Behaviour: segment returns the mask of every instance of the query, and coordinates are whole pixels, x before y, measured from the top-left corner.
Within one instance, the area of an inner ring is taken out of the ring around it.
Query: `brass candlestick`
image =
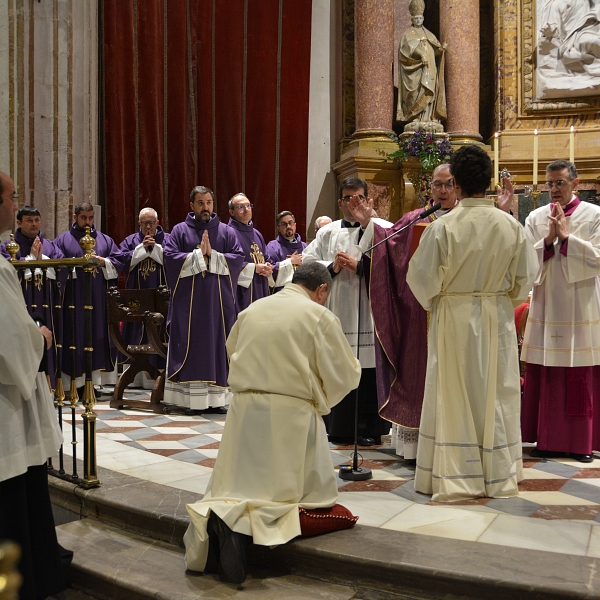
[[[10,255],[11,257],[11,262],[16,262],[16,256],[20,249],[20,247],[18,243],[14,241],[14,234],[10,234],[10,242],[6,245],[6,249]]]
[[[536,189],[531,191],[531,195],[533,199],[533,210],[536,210],[537,206],[537,201],[538,197],[543,193],[538,189],[540,185],[536,184]]]

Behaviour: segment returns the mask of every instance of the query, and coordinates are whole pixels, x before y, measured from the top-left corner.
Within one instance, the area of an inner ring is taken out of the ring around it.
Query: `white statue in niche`
[[[537,68],[536,95],[537,99],[550,99],[573,98],[600,95],[600,0],[537,0]]]

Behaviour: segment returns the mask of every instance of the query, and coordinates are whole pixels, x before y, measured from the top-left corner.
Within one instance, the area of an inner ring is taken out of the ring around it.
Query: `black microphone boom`
[[[419,219],[422,219],[427,217],[441,208],[441,203],[437,203],[428,209],[424,211],[419,215]]]
[[[365,253],[370,251],[386,241],[391,238],[405,230],[409,227],[415,224],[418,220],[426,218],[441,208],[441,203],[437,203],[437,204],[422,212],[410,222],[401,228],[369,248],[365,250],[364,254]]]

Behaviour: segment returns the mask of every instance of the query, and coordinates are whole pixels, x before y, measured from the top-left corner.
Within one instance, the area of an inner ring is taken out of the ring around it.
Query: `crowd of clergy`
[[[287,210],[276,215],[277,238],[268,243],[252,223],[252,201],[242,192],[228,200],[229,223],[222,223],[216,213],[214,192],[201,185],[190,191],[190,214],[169,233],[162,230],[156,211],[148,206],[139,213],[139,230],[118,244],[95,228],[93,206],[82,202],[75,207],[72,228],[51,242],[42,236],[40,211],[27,205],[18,209],[16,237],[20,260],[83,256],[79,241],[89,225],[100,267],[94,277],[94,384],[114,382],[118,358],[108,336],[105,293],[123,273],[126,288],[169,287],[170,297],[164,402],[190,412],[228,412],[221,450],[205,500],[188,508],[193,521],[185,539],[190,569],[216,569],[215,546],[238,557],[245,542],[234,537],[236,532],[266,546],[285,542],[301,533],[296,509],[331,508],[337,495],[333,472],[323,473],[327,441],[336,444],[378,445],[389,430],[396,453],[415,468],[415,489],[439,501],[516,496],[522,475],[522,442],[537,442],[530,455],[592,462],[600,440],[600,208],[575,195],[579,180],[574,163],[559,159],[547,165],[546,180],[550,202],[528,214],[523,227],[511,212],[513,184],[506,178],[495,200],[486,196],[493,173],[489,156],[477,146],[465,146],[432,172],[430,211],[413,210],[394,224],[375,216],[365,180],[350,177],[341,181],[337,203],[342,219],[318,218],[315,238],[308,246],[297,232],[295,216]],[[63,375],[83,383],[84,363],[72,365],[67,354],[63,356]],[[26,271],[21,281],[27,303],[35,302],[35,274]],[[83,277],[66,289],[76,306],[83,307]],[[522,347],[518,347],[515,308],[519,315],[528,314]],[[123,334],[129,344],[143,344],[144,330],[132,327]],[[302,398],[311,409],[301,414],[284,398]],[[83,348],[82,326],[63,332]],[[233,566],[228,579],[244,581]],[[264,393],[278,409],[264,407]],[[519,361],[527,365],[522,379]]]

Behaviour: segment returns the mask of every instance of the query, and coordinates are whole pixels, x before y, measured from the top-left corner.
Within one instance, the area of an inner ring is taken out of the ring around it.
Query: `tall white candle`
[[[538,130],[536,129],[534,130],[533,151],[533,186],[537,185],[538,181]]]
[[[499,179],[499,135],[497,131],[494,136],[494,166],[493,185],[495,186]]]
[[[574,147],[574,126],[571,126],[570,130],[569,149],[570,152],[569,159],[571,163],[574,163],[575,150]]]

